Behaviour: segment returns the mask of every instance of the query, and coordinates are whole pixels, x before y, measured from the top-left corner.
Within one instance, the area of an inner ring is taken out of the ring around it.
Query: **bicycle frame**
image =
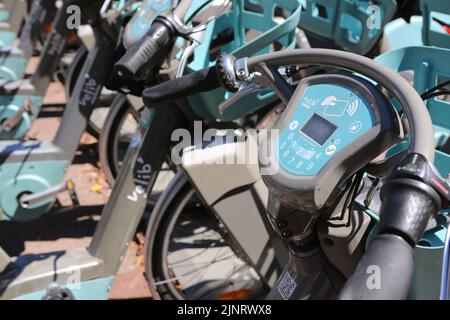
[[[65,287],[69,283],[74,270],[80,275],[80,283],[78,287],[71,288],[75,297],[79,299],[93,299],[106,298],[110,286],[118,269],[147,204],[147,192],[153,187],[158,171],[162,164],[166,155],[162,150],[168,150],[171,132],[181,126],[184,117],[175,106],[167,106],[151,110],[144,115],[138,131],[126,155],[124,166],[119,175],[108,202],[103,211],[101,219],[97,227],[90,245],[87,249],[82,248],[31,257],[24,256],[18,257],[13,263],[4,253],[0,255],[0,265],[8,267],[1,273],[2,284],[0,297],[4,299],[18,298],[23,299],[39,299],[44,295],[50,283],[55,283]],[[152,134],[147,134],[150,129]]]
[[[85,76],[78,79],[73,93],[68,102],[64,112],[63,117],[55,138],[52,142],[32,142],[4,141],[0,142],[0,154],[2,174],[0,174],[0,179],[4,184],[0,192],[4,198],[0,205],[3,209],[3,219],[26,221],[36,218],[50,209],[55,199],[55,188],[64,190],[64,175],[75,155],[81,136],[85,129],[87,121],[97,102],[102,87],[108,78],[113,65],[116,40],[111,38],[108,33],[104,31],[105,25],[97,24],[93,27],[96,41],[86,60],[82,71]],[[44,61],[36,73],[36,77],[50,81],[43,74],[45,65],[51,62],[50,57],[59,53],[62,49],[61,45],[55,46],[50,40],[47,45],[52,47],[48,59]],[[20,195],[27,194],[43,194],[44,198],[29,206],[25,206],[19,202]],[[98,14],[99,1],[93,3],[88,1],[92,14]],[[55,34],[51,38],[62,40]]]
[[[77,4],[84,8],[84,11],[92,10],[96,12],[95,3],[83,2],[83,0],[64,1],[55,19],[55,26],[46,42],[45,46],[41,54],[38,65],[30,80],[21,80],[7,84],[0,89],[0,97],[1,101],[0,114],[0,120],[4,123],[7,121],[13,121],[11,128],[7,129],[3,126],[0,127],[0,139],[19,139],[25,134],[39,113],[42,106],[43,98],[53,78],[54,73],[62,56],[69,32],[66,23],[69,16],[66,9],[73,4]],[[29,47],[30,41],[26,41],[25,47],[28,52],[31,48]],[[32,31],[31,34],[31,43],[34,41],[36,36]],[[34,7],[38,13],[43,8]],[[6,58],[5,63],[9,63],[10,58]],[[28,31],[22,35],[27,38]],[[17,118],[17,122],[12,120]]]
[[[2,273],[4,277],[1,298],[18,298],[29,299],[42,297],[45,293],[49,283],[56,283],[64,287],[70,279],[71,273],[74,269],[79,271],[81,282],[79,288],[73,288],[74,297],[81,298],[106,297],[109,287],[113,280],[129,242],[132,237],[141,218],[147,204],[147,195],[151,192],[158,173],[170,148],[170,138],[173,131],[178,128],[188,127],[185,121],[192,116],[188,106],[180,101],[177,106],[173,105],[164,106],[148,110],[140,122],[140,129],[135,135],[127,152],[124,163],[115,184],[109,200],[105,207],[91,243],[88,249],[78,249],[45,255],[41,257],[25,257],[19,257],[13,262],[4,254],[0,255],[0,266],[6,266]],[[78,110],[80,105],[78,96],[89,83],[85,80],[79,80],[73,96],[69,102],[77,101],[73,107],[67,108],[65,112],[77,112],[86,115],[86,110]],[[99,73],[90,72],[89,66],[102,65],[106,64],[104,54],[100,63],[94,59],[88,59],[83,72],[93,76]],[[62,148],[62,136],[59,132],[55,140],[55,145]],[[90,51],[90,57],[95,55],[101,46],[101,39],[96,43],[97,48]],[[73,150],[75,143],[65,143],[64,148]],[[70,128],[77,127],[74,123],[68,124]],[[111,54],[112,50],[106,50]],[[64,119],[61,127],[65,124]]]

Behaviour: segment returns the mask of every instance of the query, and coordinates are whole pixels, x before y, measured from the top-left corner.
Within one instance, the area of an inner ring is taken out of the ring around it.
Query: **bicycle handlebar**
[[[344,287],[341,291],[338,299],[343,300],[377,300],[381,299],[398,300],[406,299],[410,286],[414,268],[414,255],[413,249],[402,237],[390,234],[383,234],[377,236],[373,241],[351,277],[346,283]]]
[[[220,77],[215,67],[210,67],[192,73],[170,81],[165,82],[144,90],[143,95],[144,105],[150,106],[167,103],[167,102],[191,95],[201,92],[212,90],[221,86],[221,82]]]
[[[326,49],[297,49],[295,50],[285,50],[249,58],[247,64],[250,70],[258,64],[264,63],[275,67],[289,65],[315,64],[348,69],[373,79],[388,90],[400,103],[406,114],[410,125],[412,138],[409,152],[421,154],[431,162],[434,162],[434,133],[431,118],[420,96],[410,84],[394,71],[368,58],[348,52]],[[201,79],[202,75],[195,75],[206,71],[201,70],[175,80],[176,82],[165,82],[156,87],[145,90],[144,97],[150,94],[153,103],[158,103],[158,89],[165,97],[168,90],[172,90],[171,98],[180,98],[188,94],[194,94],[198,92],[211,90],[216,87],[206,88],[201,88],[205,81],[192,81],[192,79]],[[189,83],[183,84],[184,80]]]
[[[387,182],[387,187],[382,189],[382,204],[380,211],[379,234],[370,245],[363,258],[358,265],[356,270],[345,285],[340,294],[339,299],[388,299],[393,300],[406,299],[410,288],[414,267],[414,247],[424,232],[430,217],[436,214],[440,208],[440,199],[434,189],[419,180],[403,178],[399,179],[395,179]]]

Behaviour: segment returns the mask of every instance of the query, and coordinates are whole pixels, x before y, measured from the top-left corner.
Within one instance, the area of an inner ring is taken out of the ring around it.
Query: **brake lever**
[[[218,110],[220,115],[223,115],[226,109],[236,102],[238,100],[245,96],[249,95],[253,93],[261,91],[265,89],[265,87],[257,83],[253,83],[243,87],[237,92],[227,99],[221,102],[218,106]]]

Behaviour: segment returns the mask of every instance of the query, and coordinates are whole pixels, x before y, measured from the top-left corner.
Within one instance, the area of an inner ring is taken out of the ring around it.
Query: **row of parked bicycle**
[[[145,239],[145,275],[154,298],[169,299],[447,299],[449,295],[449,238],[447,234],[450,160],[450,1],[364,0],[104,0],[4,0],[0,9],[0,140],[0,204],[2,220],[27,223],[51,211],[60,192],[75,192],[65,175],[77,152],[82,134],[87,131],[99,140],[99,159],[112,189],[89,247],[36,255],[11,257],[0,247],[0,297],[4,299],[106,299],[127,248],[145,212],[151,211]],[[67,100],[61,122],[53,142],[22,139],[39,115],[48,87],[55,78],[64,84]],[[31,56],[39,54],[37,69],[29,78],[24,72]]]

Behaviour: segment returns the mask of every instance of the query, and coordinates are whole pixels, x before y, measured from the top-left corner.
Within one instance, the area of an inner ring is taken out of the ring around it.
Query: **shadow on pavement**
[[[50,213],[35,221],[26,223],[3,221],[0,225],[0,246],[11,256],[16,256],[21,254],[25,249],[25,241],[51,241],[63,238],[80,238],[92,236],[103,208],[103,204],[94,206],[82,206],[67,208],[62,208],[54,210]]]

